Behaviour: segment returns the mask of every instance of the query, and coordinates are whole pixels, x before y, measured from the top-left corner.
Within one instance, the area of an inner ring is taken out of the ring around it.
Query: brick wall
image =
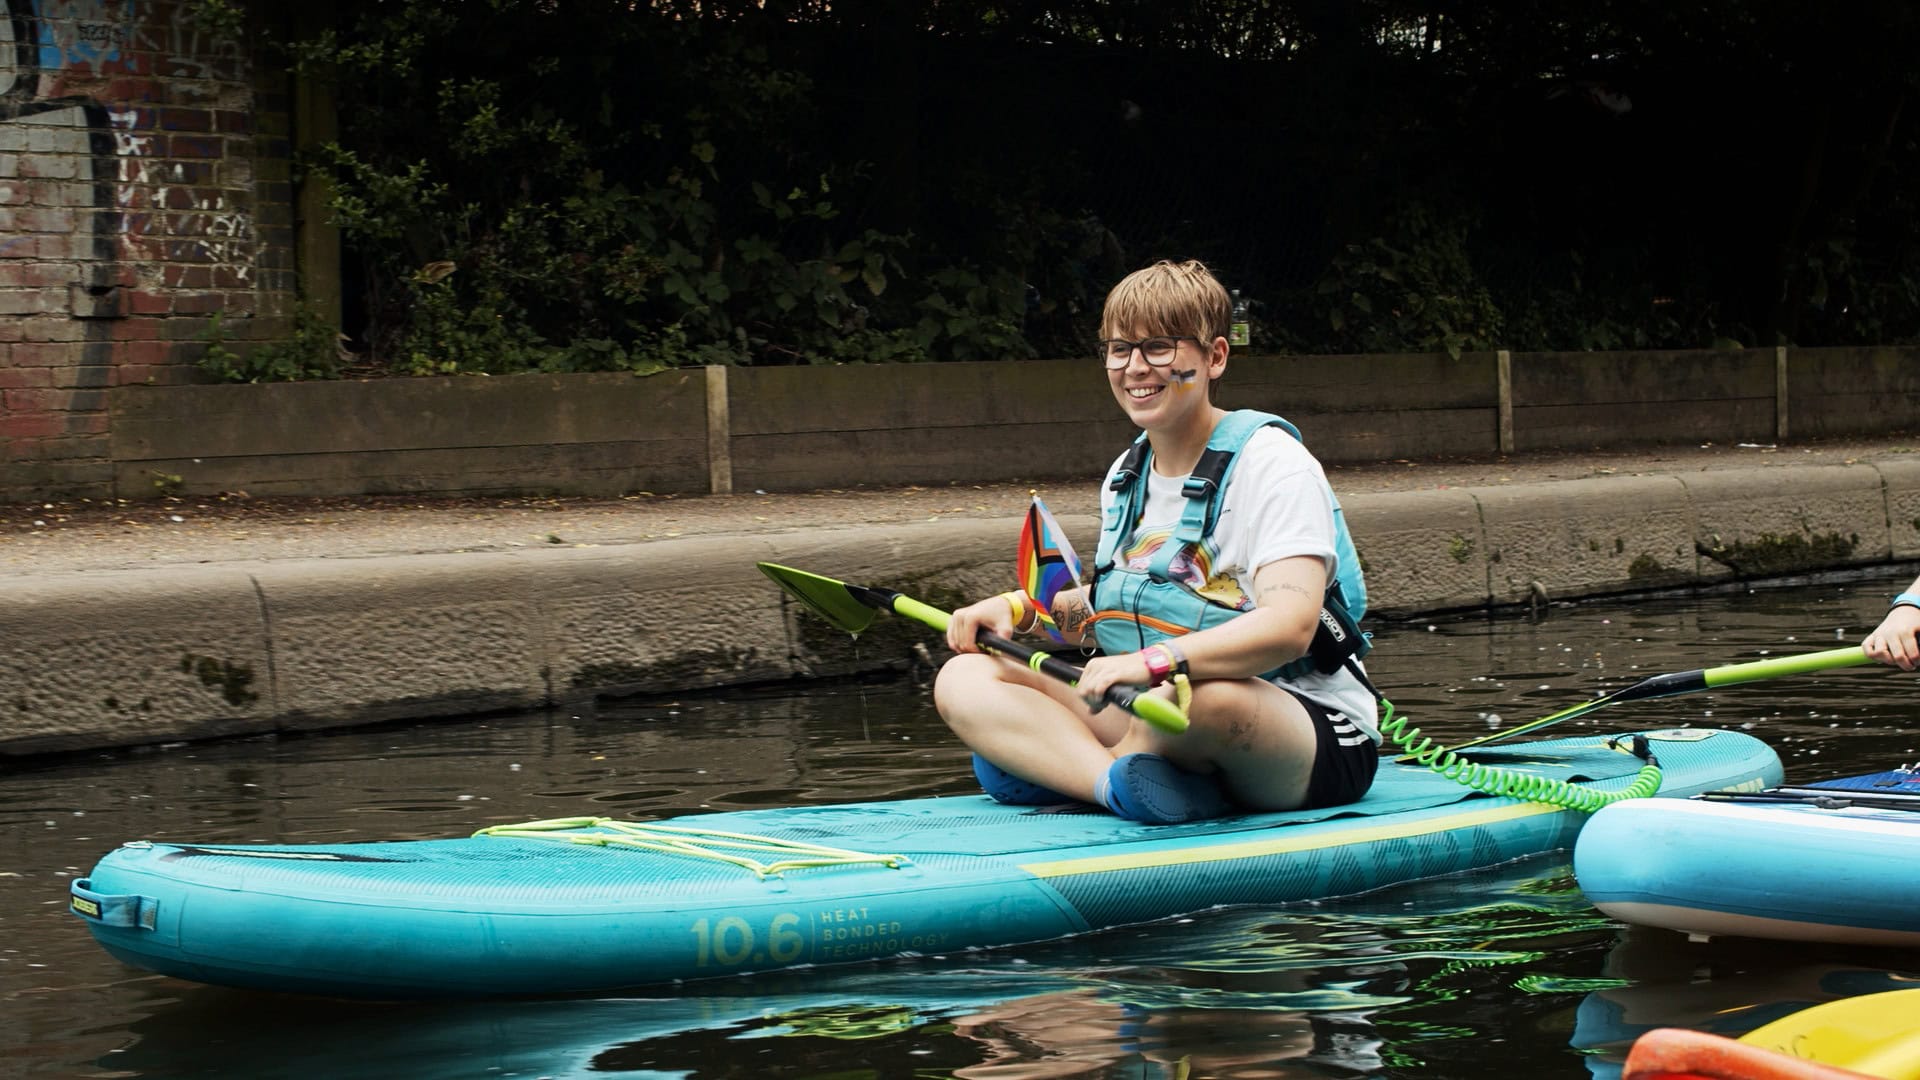
[[[113,386],[191,382],[215,312],[227,339],[257,340],[283,332],[295,290],[286,86],[275,66],[258,63],[247,43],[220,38],[194,23],[170,0],[0,0],[0,502],[60,495],[102,497],[113,494],[106,397]]]

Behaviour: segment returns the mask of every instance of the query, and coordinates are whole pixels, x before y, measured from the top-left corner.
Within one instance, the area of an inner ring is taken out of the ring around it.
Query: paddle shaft
[[[1920,796],[1881,795],[1843,790],[1781,789],[1774,791],[1743,792],[1717,791],[1703,793],[1698,797],[1705,801],[1799,805],[1828,809],[1842,809],[1850,807],[1920,812]]]
[[[1712,668],[1662,674],[1650,677],[1613,693],[1507,730],[1490,734],[1451,747],[1456,751],[1484,745],[1534,731],[1552,724],[1590,714],[1602,708],[1622,702],[1654,699],[1774,678],[1871,663],[1860,646],[1774,658]]]
[[[777,564],[761,562],[757,566],[792,597],[839,628],[855,634],[866,628],[876,611],[890,611],[943,632],[951,625],[950,613],[894,591],[855,585]],[[1115,685],[1101,695],[1105,702],[1122,708],[1162,730],[1176,734],[1187,729],[1188,717],[1172,702],[1128,685]],[[1032,670],[1076,686],[1083,671],[1077,666],[1047,653],[984,631],[975,638],[981,648],[1026,663]]]
[[[1874,662],[1860,646],[1768,659],[1710,669],[1703,672],[1704,684],[1708,688],[1732,685],[1776,677],[1803,674],[1844,667],[1865,665]]]
[[[1104,695],[1105,700],[1138,716],[1157,727],[1172,733],[1183,731],[1188,723],[1186,716],[1167,700],[1142,693],[1130,685],[1120,684],[1109,688]],[[1034,670],[1072,685],[1077,684],[1082,669],[1046,652],[982,630],[976,639],[981,648],[1024,662]],[[952,621],[949,613],[902,594],[869,589],[860,591],[874,594],[876,598],[885,597],[887,606],[897,613],[944,632]]]

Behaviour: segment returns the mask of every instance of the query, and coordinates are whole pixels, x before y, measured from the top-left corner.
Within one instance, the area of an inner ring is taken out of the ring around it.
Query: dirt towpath
[[[1097,480],[1072,482],[1016,480],[998,484],[837,489],[797,493],[741,492],[727,496],[633,494],[619,498],[465,497],[251,498],[245,492],[102,502],[76,500],[0,505],[0,576],[257,560],[340,558],[510,550],[544,545],[605,546],[704,536],[725,536],[827,527],[1015,516],[1023,511],[1029,492],[1036,489],[1058,514],[1093,513],[1098,503]],[[1920,434],[1800,442],[1785,445],[1696,443],[1578,452],[1540,452],[1488,457],[1384,461],[1328,466],[1329,477],[1340,494],[1456,488],[1609,476],[1684,474],[1713,470],[1843,464],[1920,454]]]

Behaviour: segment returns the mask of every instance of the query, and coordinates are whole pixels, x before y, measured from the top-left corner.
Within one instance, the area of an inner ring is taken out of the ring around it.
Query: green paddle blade
[[[789,595],[839,629],[852,634],[865,630],[874,620],[877,610],[862,599],[863,595],[872,594],[872,590],[856,589],[840,581],[778,564],[759,562],[757,566]]]

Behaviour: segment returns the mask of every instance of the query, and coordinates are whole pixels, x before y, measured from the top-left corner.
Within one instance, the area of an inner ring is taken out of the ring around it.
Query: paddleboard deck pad
[[[1679,931],[1697,939],[1732,936],[1840,944],[1903,947],[1920,947],[1920,875],[1889,870],[1920,861],[1920,771],[1904,769],[1759,791],[1711,792],[1696,798],[1643,806],[1619,803],[1601,809],[1578,837],[1573,863],[1580,888],[1601,911],[1621,921]]]
[[[1383,761],[1372,791],[1359,804],[1316,811],[1248,814],[1176,826],[1138,825],[1101,812],[1003,806],[981,795],[715,813],[638,823],[583,819],[558,828],[502,830],[463,839],[288,846],[132,842],[109,854],[70,888],[70,906],[111,954],[139,968],[206,983],[352,997],[451,998],[597,992],[713,976],[1034,942],[1222,906],[1318,900],[1483,867],[1569,846],[1590,814],[1512,798],[1480,795],[1423,767]],[[1738,732],[1685,729],[1645,733],[1664,770],[1663,796],[1780,783],[1780,760],[1764,743]],[[1477,749],[1475,762],[1610,791],[1626,789],[1643,763],[1601,735]]]

